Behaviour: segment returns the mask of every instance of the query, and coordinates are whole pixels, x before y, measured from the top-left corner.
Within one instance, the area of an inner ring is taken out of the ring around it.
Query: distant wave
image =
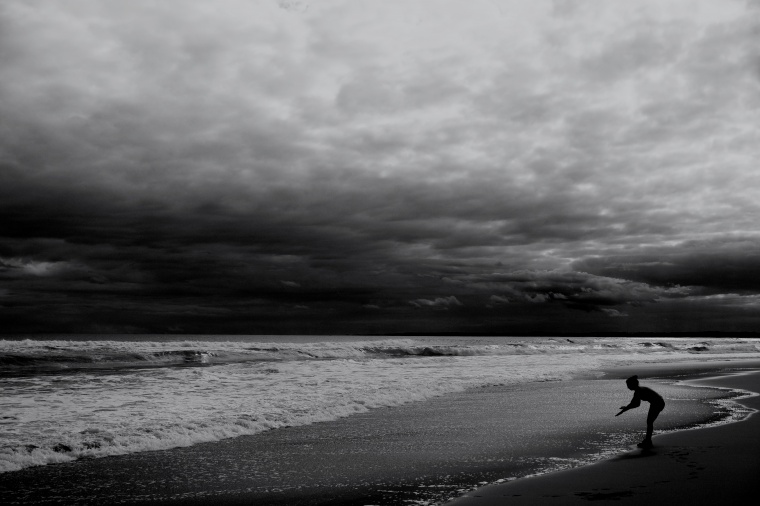
[[[609,338],[548,339],[527,338],[523,341],[513,340],[499,344],[468,344],[463,337],[458,344],[421,344],[415,339],[394,339],[374,341],[297,343],[250,343],[233,341],[225,342],[178,342],[72,341],[0,340],[0,376],[47,373],[62,373],[93,369],[117,370],[131,368],[205,366],[252,362],[278,362],[296,360],[362,359],[506,355],[563,354],[589,353],[594,354],[679,352],[720,354],[725,353],[755,353],[760,351],[760,339],[733,339],[717,338],[712,340],[675,338],[667,340],[657,340]]]

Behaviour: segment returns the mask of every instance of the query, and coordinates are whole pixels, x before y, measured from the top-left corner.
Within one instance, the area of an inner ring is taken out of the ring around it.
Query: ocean
[[[645,363],[669,363],[760,358],[760,339],[617,338],[419,337],[410,338],[339,336],[304,336],[90,335],[86,336],[6,336],[0,343],[0,473],[6,473],[36,466],[190,446],[290,427],[296,427],[368,413],[376,409],[406,405],[454,393],[465,396],[476,387],[513,387],[544,382],[600,377],[601,371]]]

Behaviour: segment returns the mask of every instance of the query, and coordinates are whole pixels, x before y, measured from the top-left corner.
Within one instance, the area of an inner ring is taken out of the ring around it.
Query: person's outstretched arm
[[[636,392],[630,403],[626,406],[621,406],[621,411],[615,416],[617,416],[630,409],[632,409],[636,408],[640,406],[641,402],[638,395],[638,392]]]

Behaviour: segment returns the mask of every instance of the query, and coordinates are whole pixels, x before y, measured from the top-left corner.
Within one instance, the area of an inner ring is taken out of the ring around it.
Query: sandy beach
[[[710,505],[723,504],[752,504],[756,493],[756,481],[760,473],[760,417],[754,415],[741,422],[700,429],[686,430],[654,437],[655,448],[649,449],[636,449],[600,463],[569,470],[481,488],[449,503],[452,506],[545,505],[585,504],[589,501],[599,504],[618,504],[641,505],[666,504]],[[760,393],[760,372],[755,371],[689,381],[695,385],[736,388]],[[760,410],[760,395],[737,401],[750,409]]]

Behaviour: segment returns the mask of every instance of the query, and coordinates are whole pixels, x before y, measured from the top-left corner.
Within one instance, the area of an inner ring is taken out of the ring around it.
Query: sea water
[[[0,340],[0,473],[37,465],[185,446],[341,418],[376,408],[396,406],[473,388],[492,385],[514,385],[602,374],[598,371],[631,364],[760,358],[760,339],[526,338],[437,337],[396,338],[341,336],[157,336],[45,336]]]

